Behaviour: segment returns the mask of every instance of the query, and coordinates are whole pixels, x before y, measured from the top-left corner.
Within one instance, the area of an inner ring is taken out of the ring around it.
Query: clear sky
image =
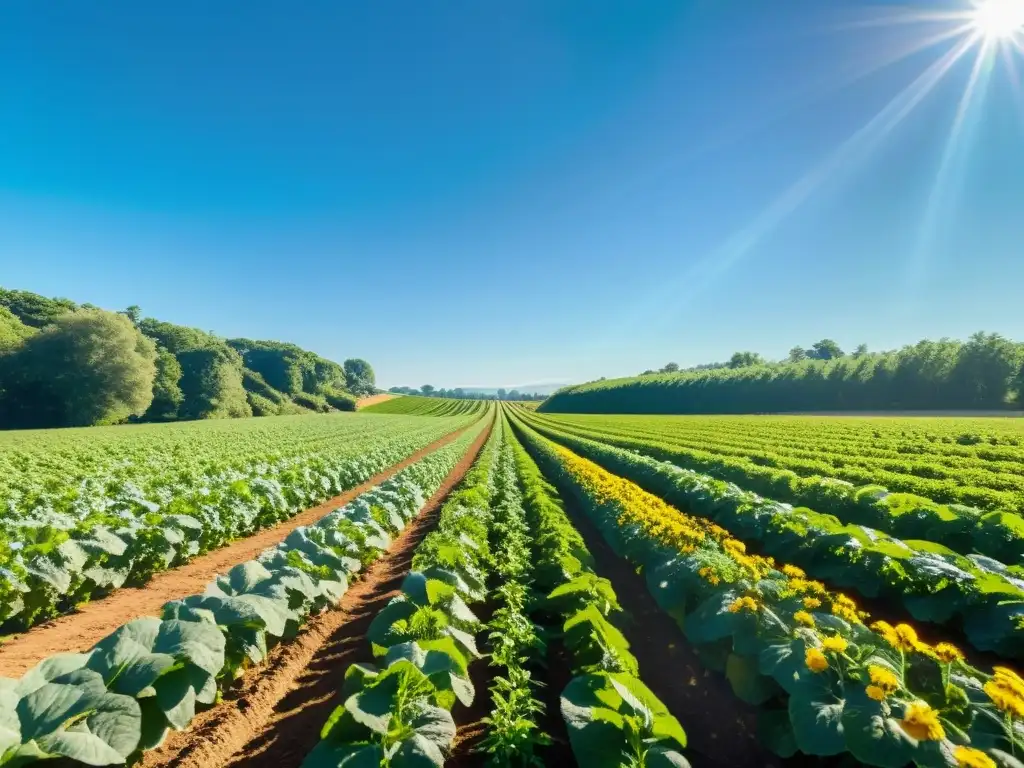
[[[971,27],[937,41],[964,20],[917,18],[936,2],[905,6],[861,0],[581,0],[316,2],[179,0],[168,2],[10,0],[0,11],[0,283],[116,309],[138,303],[148,315],[233,336],[289,340],[332,358],[366,357],[383,385],[511,386],[629,374],[673,360],[684,365],[723,359],[740,348],[775,357],[824,337],[877,348],[986,329],[1024,340],[1024,89],[1024,49],[994,36],[970,43]],[[942,7],[963,12],[967,0]]]

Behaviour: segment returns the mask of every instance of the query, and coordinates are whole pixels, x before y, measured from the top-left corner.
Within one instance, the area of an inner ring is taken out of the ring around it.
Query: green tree
[[[0,306],[0,355],[16,350],[30,336],[34,333],[34,329],[22,323],[20,319],[4,306]]]
[[[497,391],[497,398],[500,400],[504,400],[508,395],[507,391],[503,388],[499,388]]]
[[[816,359],[823,360],[829,360],[842,357],[845,354],[835,341],[825,338],[811,346],[810,356]]]
[[[853,357],[858,358],[864,357],[869,354],[868,345],[862,343],[857,346],[853,354]]]
[[[10,362],[14,373],[13,392],[9,388],[6,399],[13,398],[14,420],[17,426],[84,426],[120,423],[133,416],[141,416],[151,404],[156,373],[156,348],[153,342],[141,334],[126,317],[101,310],[80,310],[54,317],[53,322],[25,341]]]
[[[376,390],[375,375],[373,369],[369,363],[362,359],[346,359],[343,365],[349,391],[357,395],[372,395]]]
[[[763,364],[764,360],[759,354],[754,352],[745,351],[743,352],[737,352],[732,355],[728,364],[729,368],[734,369]]]
[[[806,350],[799,346],[795,346],[789,351],[787,361],[791,363],[798,363],[809,358]]]
[[[435,388],[431,385],[427,384],[421,386],[420,390],[424,396],[428,397],[434,394]]]
[[[142,418],[146,421],[167,421],[177,418],[179,409],[184,401],[184,395],[180,386],[183,370],[176,357],[166,349],[158,348],[156,362],[156,375],[153,387],[153,401]]]
[[[681,369],[678,364],[674,362],[670,362],[663,367],[660,372],[665,373],[673,373],[677,372]]]
[[[179,413],[183,418],[192,419],[245,417],[252,414],[242,382],[242,367],[238,364],[237,353],[223,345],[207,348],[195,349],[180,353],[177,357],[182,369],[180,384],[184,397]]]
[[[138,327],[142,319],[141,308],[137,305],[131,305],[120,313],[128,317],[134,326]]]
[[[0,306],[6,307],[26,325],[35,328],[41,328],[53,322],[56,318],[73,311],[78,308],[76,304],[68,299],[58,298],[48,298],[28,291],[14,290],[0,288]]]

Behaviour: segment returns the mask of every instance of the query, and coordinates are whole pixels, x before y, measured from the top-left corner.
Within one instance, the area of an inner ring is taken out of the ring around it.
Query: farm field
[[[486,400],[465,400],[445,398],[422,397],[413,395],[401,395],[369,406],[361,410],[365,412],[383,414],[399,414],[423,416],[451,416],[477,414],[482,413],[487,406]]]
[[[355,488],[261,549],[232,550],[254,536],[247,527],[229,539],[217,567],[95,637],[70,641],[93,607],[62,603],[69,614],[0,645],[0,700],[6,705],[0,765],[64,756],[91,765],[191,766],[494,765],[666,766],[825,765],[1018,766],[1024,745],[1024,573],[1017,509],[981,492],[1011,470],[1022,432],[1011,421],[967,420],[560,416],[513,404],[481,405],[462,416],[432,417],[370,413],[243,422],[245,438],[221,423],[200,437],[181,423],[163,439],[159,429],[96,431],[99,458],[62,484],[54,468],[37,482],[50,506],[101,471],[153,494],[167,483],[155,469],[191,452],[190,473],[214,467],[230,485],[245,468],[270,466],[267,450],[305,471],[273,476],[282,493],[372,450],[385,450],[368,473],[294,501],[284,519],[345,487]],[[911,479],[917,465],[969,466],[946,484],[990,505],[976,508],[875,483],[853,484],[803,465],[800,452],[818,456],[816,467],[873,458],[871,451],[905,457]],[[171,530],[181,556],[165,561],[169,575],[192,568],[205,528],[176,524],[157,495],[152,505],[123,510],[119,518]],[[73,458],[81,437],[56,432],[1,437],[29,457],[60,449]],[[33,549],[35,558],[75,545],[92,557],[106,519],[86,516],[56,547]],[[161,577],[97,599],[95,606],[161,588]],[[9,534],[11,554],[27,552],[35,529],[27,524]],[[216,440],[236,447],[240,463],[224,469]],[[40,513],[21,495],[23,520]],[[330,444],[335,465],[316,454]]]

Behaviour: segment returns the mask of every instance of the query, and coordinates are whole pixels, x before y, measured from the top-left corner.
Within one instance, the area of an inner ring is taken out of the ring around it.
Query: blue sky
[[[289,340],[333,358],[366,357],[383,385],[509,386],[629,374],[673,360],[684,365],[722,359],[741,348],[775,357],[825,336],[878,348],[986,329],[1024,340],[1024,98],[1000,55],[981,65],[961,120],[956,118],[976,62],[972,48],[924,94],[905,90],[961,39],[956,37],[899,58],[920,42],[951,27],[949,22],[873,23],[914,11],[862,0],[679,0],[641,3],[555,0],[349,3],[221,2],[131,3],[16,0],[5,5],[0,23],[0,284],[117,308],[139,303],[146,314],[232,336]],[[1024,78],[1024,53],[1010,55]]]

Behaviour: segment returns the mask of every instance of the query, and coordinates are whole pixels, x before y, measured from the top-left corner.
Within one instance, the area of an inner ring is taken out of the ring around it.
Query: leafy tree
[[[504,400],[507,396],[507,391],[503,388],[499,388],[496,393],[499,400]]]
[[[344,363],[344,370],[348,384],[349,391],[356,395],[372,395],[376,390],[375,375],[373,369],[367,361],[360,359],[346,359]]]
[[[432,396],[435,390],[434,386],[427,384],[421,386],[421,393],[425,396],[429,397]]]
[[[681,369],[678,364],[674,362],[670,362],[663,367],[660,372],[665,373],[673,373],[677,372]]]
[[[642,376],[652,375],[658,372],[652,369],[648,369],[639,374]]]
[[[41,328],[51,323],[57,318],[78,309],[76,304],[68,299],[58,298],[48,298],[28,291],[12,290],[0,288],[0,305],[5,307],[21,320],[25,325],[36,328]]]
[[[22,323],[20,319],[4,306],[0,306],[0,355],[15,350],[30,336],[34,333],[34,329]]]
[[[238,362],[237,353],[224,345],[190,350],[177,355],[182,371],[180,384],[184,397],[180,412],[183,418],[191,419],[244,417],[252,414],[242,382],[242,369]]]
[[[128,317],[134,326],[138,327],[142,318],[141,309],[138,305],[131,305],[120,313]]]
[[[1008,396],[1008,390],[1024,358],[1020,346],[998,334],[979,332],[972,335],[967,343],[962,346],[955,367],[950,374],[951,386],[969,407],[985,409],[1004,407]]]
[[[835,341],[826,338],[814,344],[808,356],[821,360],[829,360],[842,357],[845,354]]]
[[[746,351],[747,352],[737,352],[732,355],[728,364],[729,368],[733,369],[746,367],[763,364],[764,360],[758,353]]]
[[[184,400],[184,395],[179,385],[182,375],[182,368],[175,356],[165,349],[158,347],[156,362],[156,375],[153,386],[153,400],[143,418],[146,421],[165,421],[177,418],[178,411]]]
[[[144,413],[152,401],[157,357],[155,345],[135,329],[126,317],[101,310],[79,310],[54,317],[53,321],[39,332],[27,339],[10,361],[13,374],[5,395],[7,418],[16,426],[50,427],[59,426],[84,426],[119,423]]]
[[[788,362],[793,363],[797,363],[809,358],[806,350],[799,346],[795,346],[788,352]]]
[[[857,346],[852,356],[856,358],[861,358],[869,354],[868,345],[862,343]]]

